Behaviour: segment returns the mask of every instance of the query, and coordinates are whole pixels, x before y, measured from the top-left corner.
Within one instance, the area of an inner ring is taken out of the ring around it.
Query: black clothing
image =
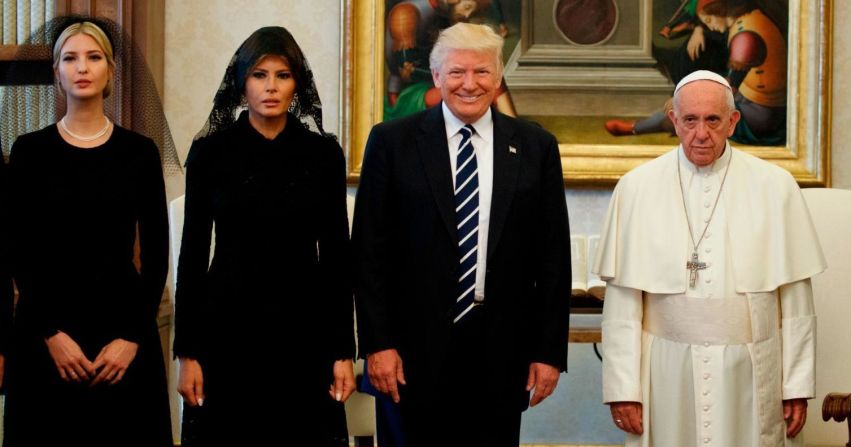
[[[163,176],[157,147],[150,139],[116,126],[107,143],[91,149],[76,148],[63,140],[54,124],[41,130],[19,137],[13,146],[10,161],[13,226],[14,276],[21,295],[14,316],[12,347],[7,364],[7,392],[4,446],[37,445],[140,446],[172,446],[166,376],[156,319],[167,272],[168,259],[167,218]],[[44,340],[59,331],[68,334],[80,347],[89,360],[94,361],[104,346],[118,338],[138,343],[138,350],[123,379],[116,385],[67,382],[61,379]],[[141,269],[134,266],[134,247],[138,234]],[[3,307],[4,315],[12,309]]]
[[[395,348],[404,363],[406,385],[400,388],[400,408],[409,446],[428,445],[428,439],[411,428],[413,423],[423,427],[453,427],[452,410],[434,411],[449,406],[466,408],[465,413],[501,415],[488,425],[471,425],[457,437],[476,436],[507,420],[516,421],[530,400],[525,388],[531,362],[544,363],[563,371],[567,368],[570,280],[569,231],[561,164],[556,139],[541,128],[493,111],[493,182],[486,258],[484,303],[480,308],[480,337],[472,340],[453,323],[459,273],[458,243],[455,200],[445,123],[441,105],[419,113],[374,126],[368,139],[357,198],[352,240],[355,248],[356,294],[360,356]],[[499,438],[498,446],[517,441],[513,422],[499,427],[503,433],[478,439]],[[461,364],[456,360],[474,355],[464,346],[475,346],[475,358]]]
[[[487,369],[492,367],[487,353],[482,347],[488,344],[486,322],[488,307],[484,305],[474,307],[462,321],[451,329],[451,342],[446,363],[451,366],[451,374],[442,375],[439,387],[441,398],[424,401],[424,406],[410,405],[403,401],[401,406],[403,428],[408,439],[405,445],[414,446],[430,445],[431,440],[440,439],[442,447],[463,447],[476,446],[499,447],[517,447],[519,443],[521,420],[521,414],[515,403],[496,390],[506,388],[504,384],[493,382]]]
[[[246,444],[246,434],[264,445],[283,436],[305,436],[312,446],[347,441],[343,406],[328,395],[334,361],[354,358],[353,301],[348,273],[349,251],[344,155],[336,141],[307,130],[295,116],[288,115],[286,127],[274,140],[267,140],[252,127],[245,112],[232,127],[194,142],[187,161],[187,188],[183,236],[178,271],[175,355],[197,359],[202,367],[205,400],[203,438],[218,441],[236,437]],[[208,265],[212,228],[215,223],[215,253]],[[286,408],[294,403],[302,409],[294,413]],[[269,364],[288,366],[268,370]]]
[[[13,294],[10,263],[11,259],[8,228],[12,218],[9,211],[8,176],[5,162],[0,156],[0,355],[7,355],[11,336],[13,300]]]

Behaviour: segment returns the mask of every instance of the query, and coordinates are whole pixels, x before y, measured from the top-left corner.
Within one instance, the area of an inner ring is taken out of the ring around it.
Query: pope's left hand
[[[807,411],[807,400],[802,398],[797,399],[783,400],[783,415],[787,425],[786,434],[788,438],[793,438],[798,435],[804,426],[806,421]]]

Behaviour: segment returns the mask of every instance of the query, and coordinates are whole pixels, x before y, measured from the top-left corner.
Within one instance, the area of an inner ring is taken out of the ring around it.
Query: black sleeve
[[[4,161],[0,157],[0,355],[7,355],[10,341],[14,305],[11,272],[11,253],[9,249],[8,224],[12,219],[9,208],[8,185],[7,169]]]
[[[136,342],[142,340],[156,318],[161,300],[168,270],[168,223],[165,188],[159,152],[152,140],[145,139],[141,149],[136,178],[139,185],[137,201],[138,214],[137,219],[141,266],[138,287],[130,293],[120,311],[123,317],[123,322],[118,330],[119,337]]]
[[[390,282],[392,257],[389,236],[391,214],[390,185],[390,164],[384,141],[380,132],[383,126],[376,126],[371,132],[366,146],[360,182],[357,195],[352,236],[353,249],[355,254],[355,297],[357,312],[359,356],[364,358],[368,355],[383,350],[394,348],[396,343],[389,314]]]
[[[53,270],[48,264],[54,257],[47,235],[53,234],[50,226],[56,223],[42,204],[42,191],[46,183],[44,165],[34,154],[40,143],[35,135],[21,136],[12,146],[9,168],[9,192],[11,196],[11,215],[15,216],[11,223],[10,244],[13,259],[12,272],[21,295],[26,297],[29,307],[29,321],[36,333],[45,338],[55,335],[61,328],[58,319],[56,301],[61,294],[56,281],[42,275]]]
[[[209,184],[209,164],[205,160],[205,140],[197,140],[191,147],[187,161],[186,187],[184,221],[177,274],[174,352],[176,356],[197,358],[201,349],[203,320],[206,297],[206,277],[208,271],[213,222],[212,205],[212,190]]]
[[[571,275],[568,218],[560,156],[555,138],[549,135],[543,161],[542,210],[539,224],[540,231],[536,233],[536,293],[535,318],[537,331],[532,349],[532,361],[544,363],[557,367],[561,371],[567,371],[567,343],[569,324]]]
[[[330,145],[322,182],[322,209],[320,219],[319,244],[321,279],[326,288],[327,300],[330,304],[329,353],[332,360],[349,359],[354,358],[355,352],[354,329],[354,304],[351,285],[350,260],[351,252],[350,248],[348,218],[346,199],[346,169],[345,160],[342,150],[337,144]]]

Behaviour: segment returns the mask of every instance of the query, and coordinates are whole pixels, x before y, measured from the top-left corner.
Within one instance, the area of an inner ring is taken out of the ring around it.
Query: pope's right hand
[[[609,404],[613,420],[616,426],[626,432],[638,435],[643,434],[642,405],[640,402],[613,402]]]

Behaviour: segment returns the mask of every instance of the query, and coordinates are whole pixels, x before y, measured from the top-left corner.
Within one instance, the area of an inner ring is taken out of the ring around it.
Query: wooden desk
[[[601,334],[601,329],[597,328],[580,328],[574,329],[572,328],[569,330],[568,343],[602,343]]]
[[[583,312],[571,313],[570,318],[570,328],[568,338],[568,342],[575,343],[601,343],[601,329],[600,324],[602,320],[601,309],[600,312],[590,311],[592,312]]]

